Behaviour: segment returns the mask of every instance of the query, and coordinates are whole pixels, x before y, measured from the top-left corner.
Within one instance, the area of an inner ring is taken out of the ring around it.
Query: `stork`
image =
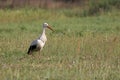
[[[49,23],[43,23],[43,30],[41,36],[40,36],[35,40],[31,41],[33,42],[31,43],[29,48],[27,54],[30,54],[28,55],[32,54],[33,51],[41,51],[43,48],[47,40],[47,38],[45,34],[46,27],[47,28],[48,28],[53,31],[53,29],[47,24]]]

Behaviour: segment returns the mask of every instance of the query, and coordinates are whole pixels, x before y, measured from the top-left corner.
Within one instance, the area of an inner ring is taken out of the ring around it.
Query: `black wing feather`
[[[33,45],[29,47],[27,54],[31,54],[32,51],[36,50],[37,46],[38,45]]]

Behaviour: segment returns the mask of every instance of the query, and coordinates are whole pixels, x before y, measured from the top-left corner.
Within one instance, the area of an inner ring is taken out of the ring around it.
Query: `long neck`
[[[43,36],[45,36],[45,29],[44,27],[42,33],[39,37],[39,39]]]
[[[45,35],[45,28],[43,28],[42,35]]]

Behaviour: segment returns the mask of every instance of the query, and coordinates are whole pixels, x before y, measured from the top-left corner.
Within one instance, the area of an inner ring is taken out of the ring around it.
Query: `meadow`
[[[35,9],[20,9],[12,10],[6,9],[8,10],[0,10],[0,80],[120,80],[120,12],[119,10],[115,10],[98,15],[94,16],[90,16],[82,17],[78,15],[76,15],[76,12],[68,9],[57,10]],[[30,44],[32,40],[37,39],[40,34],[42,30],[42,24],[43,22],[47,22],[55,31],[53,32],[49,30],[46,30],[46,33],[48,40],[44,48],[41,52],[42,53],[36,52],[34,53],[34,57],[32,56],[27,55],[27,51]]]

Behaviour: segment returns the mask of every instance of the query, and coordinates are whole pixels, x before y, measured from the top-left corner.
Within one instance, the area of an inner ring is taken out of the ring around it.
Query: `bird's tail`
[[[27,54],[30,55],[31,53],[31,46],[28,50]]]

